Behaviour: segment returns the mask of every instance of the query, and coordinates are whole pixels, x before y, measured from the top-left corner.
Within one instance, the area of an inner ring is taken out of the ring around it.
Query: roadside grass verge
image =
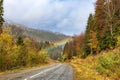
[[[75,80],[103,80],[106,78],[98,74],[98,72],[97,72],[95,67],[96,63],[94,58],[96,58],[91,56],[89,58],[85,59],[75,59],[71,60],[70,65],[72,65],[74,69],[74,74]]]
[[[107,55],[105,52],[104,54],[99,56],[99,59],[98,59],[96,68],[97,70],[100,74],[105,76],[111,78],[111,80],[120,80],[120,52],[117,48],[116,50],[107,52]]]
[[[120,80],[120,49],[116,48],[117,49],[106,51],[104,51],[99,54],[95,55],[89,55],[86,59],[82,59],[74,58],[68,63],[73,67],[74,71],[74,74],[75,80]]]

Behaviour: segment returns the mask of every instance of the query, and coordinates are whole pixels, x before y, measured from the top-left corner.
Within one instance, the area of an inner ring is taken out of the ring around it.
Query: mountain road
[[[71,66],[66,64],[62,64],[61,63],[57,64],[54,64],[43,68],[39,68],[28,70],[18,72],[6,74],[4,75],[0,75],[0,80],[74,80],[73,74],[73,70]]]

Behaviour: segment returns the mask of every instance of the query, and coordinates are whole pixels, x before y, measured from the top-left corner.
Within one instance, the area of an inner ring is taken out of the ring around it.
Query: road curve
[[[18,73],[14,73],[6,75],[2,75],[0,76],[0,80],[74,80],[73,75],[73,71],[72,67],[66,64],[53,64],[55,65],[48,66],[44,68],[40,68],[27,71],[23,72],[25,71],[19,73],[18,71]]]

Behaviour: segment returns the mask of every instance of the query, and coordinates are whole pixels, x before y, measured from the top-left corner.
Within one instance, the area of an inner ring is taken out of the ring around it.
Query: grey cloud
[[[94,9],[93,2],[95,2],[95,0],[5,0],[4,2],[5,12],[5,16],[3,17],[7,18],[7,19],[17,23],[23,24],[29,27],[42,29],[49,30],[53,31],[58,32],[64,33],[68,35],[78,34],[84,31],[85,29],[86,24],[89,13],[94,12]]]

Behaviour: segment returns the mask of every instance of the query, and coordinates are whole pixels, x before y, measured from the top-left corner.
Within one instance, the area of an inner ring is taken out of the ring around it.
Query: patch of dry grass
[[[69,64],[73,66],[74,70],[74,72],[75,80],[111,80],[109,79],[105,77],[104,77],[97,72],[96,69],[96,62],[98,58],[98,56],[89,56],[88,58],[84,59],[79,59],[75,58],[72,60],[71,61]]]
[[[111,64],[115,62],[115,60],[113,59],[112,59],[113,56],[114,59],[115,54],[116,55],[118,56],[115,58],[120,57],[119,54],[120,56],[120,48],[116,48],[113,50],[107,50],[100,53],[96,55],[89,55],[86,59],[82,59],[74,58],[68,63],[73,66],[74,70],[74,72],[75,80],[120,80],[119,77],[120,77],[119,75],[120,71],[119,73],[119,68],[116,67],[116,65],[119,66],[119,64],[114,64],[111,66],[109,65],[107,66],[110,66],[110,70],[109,68],[104,70],[103,72],[104,74],[98,72],[97,67],[99,63],[101,55],[103,58],[103,59],[108,60],[110,59]],[[107,73],[104,72],[108,71],[108,70],[110,71],[106,74],[108,74],[111,76],[107,76],[103,75]],[[113,72],[110,73],[111,68],[113,70],[115,71]],[[112,57],[109,55],[113,54],[112,55]],[[118,60],[116,60],[116,61],[120,61]],[[107,63],[106,60],[105,63]]]

